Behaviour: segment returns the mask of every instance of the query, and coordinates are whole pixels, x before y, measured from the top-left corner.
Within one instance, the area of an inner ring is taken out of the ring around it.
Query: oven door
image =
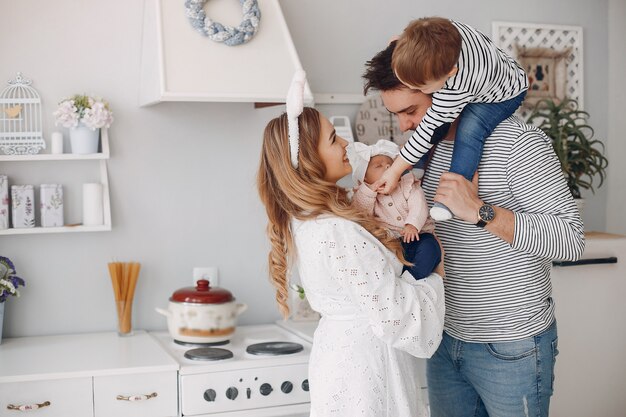
[[[193,417],[250,417],[252,414],[255,417],[309,417],[310,413],[310,406],[309,402],[304,404],[290,405],[246,410],[209,414],[204,414]]]

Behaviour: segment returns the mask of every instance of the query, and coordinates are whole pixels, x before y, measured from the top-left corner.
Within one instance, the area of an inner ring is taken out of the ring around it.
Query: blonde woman
[[[269,256],[269,270],[279,308],[285,318],[289,313],[287,294],[289,270],[297,268],[311,306],[323,316],[315,333],[309,368],[312,417],[333,416],[410,417],[425,415],[424,405],[419,397],[416,357],[430,357],[441,341],[444,313],[443,266],[439,265],[437,272],[419,281],[401,273],[404,260],[399,241],[382,229],[375,220],[351,207],[344,190],[336,185],[336,181],[352,172],[346,154],[347,142],[336,134],[330,122],[313,108],[305,108],[293,114],[284,114],[270,121],[265,130],[258,179],[258,189],[269,218],[267,230],[271,244]]]

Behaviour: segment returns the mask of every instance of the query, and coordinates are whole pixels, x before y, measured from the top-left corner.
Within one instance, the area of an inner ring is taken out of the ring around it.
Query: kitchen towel
[[[89,226],[103,225],[103,186],[99,183],[85,183],[83,186],[83,225]]]

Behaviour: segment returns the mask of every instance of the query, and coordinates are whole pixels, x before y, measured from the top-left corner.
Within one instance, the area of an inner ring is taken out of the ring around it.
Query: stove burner
[[[191,342],[187,342],[181,341],[174,339],[174,342],[179,345],[193,347],[193,346],[200,347],[220,346],[223,345],[230,343],[230,341],[228,340],[217,342],[205,343]]]
[[[265,343],[261,343],[253,344],[247,347],[246,352],[253,355],[261,355],[276,356],[297,353],[303,350],[303,345],[297,343],[287,342],[267,342]]]
[[[207,347],[198,348],[189,350],[185,352],[184,357],[188,359],[202,361],[217,361],[226,359],[233,358],[233,353],[227,349]]]

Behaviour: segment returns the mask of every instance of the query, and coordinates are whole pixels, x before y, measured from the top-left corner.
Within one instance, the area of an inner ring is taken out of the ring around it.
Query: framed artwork
[[[492,38],[495,44],[517,60],[529,75],[530,87],[523,105],[517,113],[524,118],[528,116],[530,108],[539,100],[543,98],[552,98],[558,100],[567,97],[577,99],[580,109],[584,108],[583,85],[584,78],[583,65],[583,34],[582,27],[574,26],[508,22],[492,22]]]
[[[566,68],[566,59],[571,53],[571,47],[561,51],[541,47],[531,48],[516,46],[516,53],[518,62],[525,70],[528,76],[529,82],[529,88],[523,104],[532,108],[540,99],[551,99],[558,102],[564,99],[566,95],[566,83],[567,79]]]

